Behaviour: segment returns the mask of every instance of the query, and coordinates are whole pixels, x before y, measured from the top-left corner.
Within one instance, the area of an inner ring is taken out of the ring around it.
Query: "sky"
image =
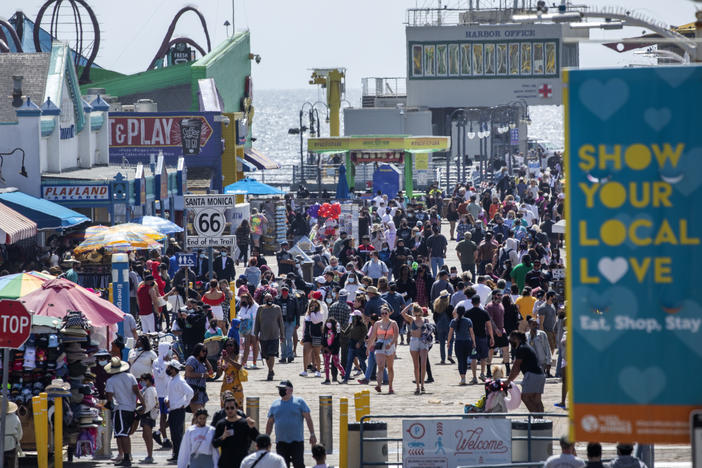
[[[342,67],[347,68],[347,88],[360,89],[362,77],[402,77],[406,73],[404,24],[407,8],[435,6],[439,1],[423,0],[234,0],[236,30],[250,30],[252,52],[261,56],[261,64],[253,64],[253,80],[256,89],[298,89],[307,87],[311,68]],[[98,18],[102,38],[97,63],[106,68],[125,73],[133,73],[145,70],[159,46],[174,15],[185,5],[196,5],[206,18],[213,46],[226,38],[227,31],[223,23],[232,18],[232,0],[197,0],[186,2],[175,0],[91,0],[91,4]],[[592,0],[575,3],[599,7],[615,5],[639,12],[668,24],[677,25],[694,21],[695,3],[690,0],[620,0],[616,1]],[[632,53],[621,54],[611,51],[595,41],[581,45],[581,67],[622,66],[632,63],[650,63],[648,59]],[[206,43],[199,21],[193,13],[186,13],[179,22],[174,37],[186,35],[205,47]],[[18,9],[34,20],[43,0],[4,0],[0,16],[9,17]],[[641,35],[641,28],[628,28],[618,31],[592,31],[591,39],[612,39]],[[445,5],[468,4],[464,1],[443,0]]]

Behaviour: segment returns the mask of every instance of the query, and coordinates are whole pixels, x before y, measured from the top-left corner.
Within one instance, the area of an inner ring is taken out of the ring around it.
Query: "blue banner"
[[[565,74],[567,195],[566,200],[569,319],[567,364],[569,369],[570,405],[576,439],[608,442],[637,441],[643,443],[689,443],[689,412],[702,406],[702,292],[696,270],[702,263],[702,217],[697,216],[702,202],[702,116],[697,107],[702,91],[702,68],[694,66],[571,71]]]

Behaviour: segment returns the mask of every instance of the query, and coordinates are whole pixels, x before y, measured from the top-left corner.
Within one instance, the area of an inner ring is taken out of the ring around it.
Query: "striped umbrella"
[[[144,216],[134,220],[135,222],[140,224],[151,228],[163,234],[167,235],[176,233],[183,232],[183,228],[172,222],[168,220],[159,217],[151,216]]]
[[[123,232],[136,233],[143,236],[157,241],[162,240],[167,236],[155,229],[151,227],[140,224],[134,223],[125,223],[110,227],[109,230],[111,232]]]
[[[55,279],[54,276],[35,271],[13,274],[0,277],[0,299],[16,299],[41,288],[45,282]]]
[[[102,249],[110,253],[123,252],[129,252],[133,250],[148,249],[160,249],[161,245],[155,240],[145,235],[138,232],[126,231],[115,231],[111,229],[95,234],[87,238],[73,250],[76,253],[80,253]]]

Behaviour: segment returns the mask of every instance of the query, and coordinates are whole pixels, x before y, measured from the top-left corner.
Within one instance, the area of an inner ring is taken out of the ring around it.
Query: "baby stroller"
[[[500,369],[495,367],[492,372],[494,378],[485,382],[485,395],[480,398],[475,404],[466,404],[464,408],[464,413],[506,413],[519,407],[521,399],[521,393],[518,387],[509,383],[505,380],[501,379],[502,373]]]

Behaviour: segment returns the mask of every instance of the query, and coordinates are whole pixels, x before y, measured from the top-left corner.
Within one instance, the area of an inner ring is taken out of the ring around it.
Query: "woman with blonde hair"
[[[424,385],[428,352],[431,344],[425,342],[422,338],[424,328],[427,324],[423,316],[423,308],[417,303],[411,303],[402,310],[402,315],[405,321],[409,324],[410,332],[410,353],[412,357],[416,385],[415,396],[425,392]],[[412,315],[406,313],[411,309]]]

